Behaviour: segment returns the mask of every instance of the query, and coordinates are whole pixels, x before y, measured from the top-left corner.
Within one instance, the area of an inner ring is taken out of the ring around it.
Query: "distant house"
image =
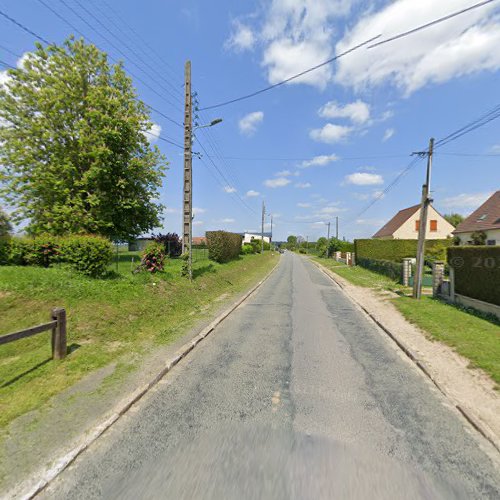
[[[192,245],[195,246],[205,246],[207,245],[207,241],[206,237],[202,236],[198,237],[192,237]]]
[[[418,235],[420,223],[420,211],[421,205],[420,204],[401,210],[388,222],[378,231],[373,236],[373,238],[382,239],[418,239]],[[428,212],[428,218],[426,232],[426,239],[445,239],[451,236],[455,227],[450,223],[430,205]]]
[[[249,243],[253,240],[257,240],[261,241],[262,237],[261,233],[253,233],[245,232],[243,233],[239,233],[243,238],[242,244]],[[264,242],[271,243],[272,239],[272,233],[268,232],[264,232],[263,235]]]
[[[460,245],[472,244],[472,233],[484,232],[486,236],[486,245],[500,245],[500,190],[497,191],[489,198],[476,210],[469,216],[465,220],[461,222],[452,233],[460,239]]]
[[[128,251],[140,251],[144,250],[147,245],[154,240],[150,237],[140,237],[128,243]]]

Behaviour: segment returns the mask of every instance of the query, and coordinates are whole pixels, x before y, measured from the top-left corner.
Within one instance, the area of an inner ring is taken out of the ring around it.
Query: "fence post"
[[[411,259],[409,258],[404,258],[403,261],[402,284],[405,286],[409,286],[409,279],[411,275]]]
[[[346,265],[350,266],[351,264],[351,252],[347,252],[345,253],[346,257]]]
[[[335,254],[335,260],[338,262],[339,261],[341,257],[341,253],[340,251],[336,251]]]
[[[450,264],[449,271],[449,289],[450,301],[455,304],[455,276],[454,269]]]
[[[51,313],[51,317],[52,321],[57,321],[57,325],[52,331],[52,359],[61,359],[65,358],[67,350],[66,320],[66,312],[64,308],[54,308]]]
[[[440,261],[435,261],[432,265],[432,280],[433,298],[439,295],[441,291],[442,286],[444,279],[444,262]]]

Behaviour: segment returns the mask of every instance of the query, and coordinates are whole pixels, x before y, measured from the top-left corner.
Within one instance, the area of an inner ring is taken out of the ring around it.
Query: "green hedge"
[[[415,258],[417,251],[417,240],[397,239],[384,240],[378,239],[356,239],[354,242],[354,251],[356,255],[356,262],[361,258],[400,262],[405,258]],[[426,256],[435,257],[435,253],[442,254],[441,259],[445,258],[444,249],[452,245],[452,239],[445,239],[443,240],[426,240]]]
[[[500,246],[466,246],[464,247],[452,247],[448,249],[448,264],[454,269],[455,279],[455,292],[462,295],[480,300],[500,306]]]
[[[361,257],[356,259],[356,264],[362,267],[386,276],[396,281],[400,282],[402,278],[403,264],[397,262],[386,260],[374,259],[370,259]]]
[[[220,263],[224,263],[237,258],[240,253],[242,245],[242,236],[237,234],[223,231],[208,231],[206,235],[209,254],[209,259]]]
[[[73,269],[86,275],[96,277],[102,276],[107,273],[108,267],[112,260],[113,254],[113,248],[110,241],[100,236],[76,236],[58,237],[41,235],[33,238],[11,238],[0,241],[0,265],[19,265],[24,266],[28,265],[48,267],[57,263],[66,263]]]

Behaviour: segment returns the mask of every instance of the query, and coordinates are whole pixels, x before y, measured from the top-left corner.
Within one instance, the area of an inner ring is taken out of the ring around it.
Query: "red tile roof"
[[[500,190],[497,191],[469,216],[462,222],[461,222],[453,232],[454,234],[466,232],[472,232],[484,230],[500,229]]]
[[[373,238],[377,238],[389,236],[392,236],[396,230],[400,228],[416,211],[420,209],[420,204],[401,210],[388,222],[376,233],[373,236]]]
[[[207,242],[206,237],[192,237],[192,244],[195,245],[205,245]]]

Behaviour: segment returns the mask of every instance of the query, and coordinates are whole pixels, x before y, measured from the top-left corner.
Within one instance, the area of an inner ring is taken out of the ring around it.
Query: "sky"
[[[194,236],[203,235],[206,230],[260,231],[262,202],[266,207],[266,232],[273,217],[273,240],[280,241],[294,233],[312,241],[327,234],[327,222],[339,221],[339,237],[348,239],[370,237],[399,210],[419,203],[425,175],[426,159],[417,162],[398,178],[413,160],[411,153],[427,149],[431,136],[439,140],[491,110],[500,101],[500,0],[390,43],[371,48],[364,47],[288,83],[233,104],[197,112],[196,124],[203,125],[218,117],[223,123],[195,131],[193,170]],[[0,10],[45,40],[58,43],[77,30],[116,60],[123,60],[141,99],[162,113],[152,112],[151,142],[158,145],[170,163],[159,198],[165,207],[163,226],[155,232],[181,232],[181,216],[183,152],[183,86],[185,61],[192,62],[192,85],[200,109],[252,93],[319,64],[375,36],[385,39],[477,3],[473,0],[363,0],[266,0],[256,1],[152,0],[141,2],[129,0],[0,0]],[[435,208],[442,213],[469,214],[500,186],[500,118],[436,150],[433,160],[431,190]],[[12,65],[19,64],[20,56],[34,48],[35,37],[5,18],[0,16],[0,60]],[[158,134],[178,145],[157,139]],[[6,74],[0,71],[0,83]]]

